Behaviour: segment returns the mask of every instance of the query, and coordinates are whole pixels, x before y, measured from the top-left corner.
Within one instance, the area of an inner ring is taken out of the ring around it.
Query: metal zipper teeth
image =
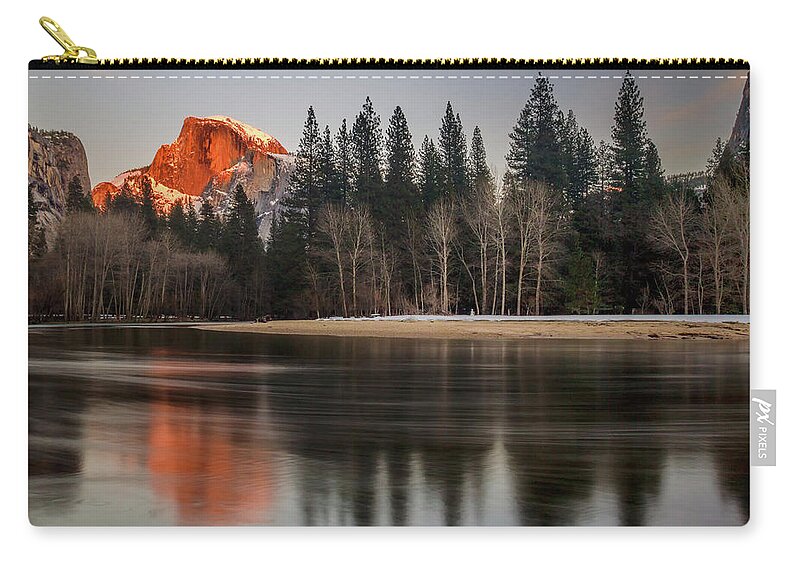
[[[100,59],[98,64],[84,64],[65,62],[34,60],[30,62],[29,69],[48,69],[68,66],[74,68],[99,69],[166,68],[208,69],[227,68],[252,69],[357,68],[372,69],[405,68],[428,69],[472,69],[481,68],[504,69],[510,68],[523,69],[630,69],[750,69],[747,60],[728,58],[678,58],[660,59],[596,58],[550,59],[479,58],[423,59],[366,58],[299,59],[289,58],[228,58],[206,59],[144,58],[124,58],[120,59]]]

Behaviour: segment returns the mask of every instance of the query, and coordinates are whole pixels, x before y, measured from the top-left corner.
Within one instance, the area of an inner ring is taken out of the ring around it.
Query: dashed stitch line
[[[223,76],[211,75],[160,75],[156,76],[148,75],[83,75],[79,76],[69,75],[29,75],[29,79],[169,79],[219,79],[226,80],[230,79],[289,80],[325,80],[329,79],[368,80],[382,79],[393,80],[416,80],[421,79],[428,80],[432,79],[443,80],[464,80],[468,79],[481,80],[534,80],[537,76],[503,75],[407,75],[337,75],[333,76],[327,75],[244,75]],[[740,80],[747,79],[747,75],[653,75],[640,75],[634,77],[641,80],[656,79],[671,79],[686,80],[707,79],[711,80],[730,79]],[[623,75],[546,75],[547,79],[560,80],[589,80],[624,79]]]

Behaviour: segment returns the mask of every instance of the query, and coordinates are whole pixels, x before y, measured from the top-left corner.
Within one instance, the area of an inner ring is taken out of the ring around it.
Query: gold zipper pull
[[[99,63],[96,53],[93,49],[81,46],[77,46],[58,23],[48,17],[41,17],[38,22],[47,32],[64,50],[63,55],[56,55],[46,56],[41,59],[44,61],[69,62],[73,63],[94,64]]]

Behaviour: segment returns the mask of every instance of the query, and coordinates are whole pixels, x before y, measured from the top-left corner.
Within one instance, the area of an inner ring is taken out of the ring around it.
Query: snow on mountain
[[[259,233],[265,241],[269,236],[272,220],[277,210],[294,166],[294,160],[277,139],[254,127],[228,117],[214,116],[205,118],[187,117],[176,140],[159,148],[150,166],[123,172],[109,182],[102,182],[93,188],[92,197],[95,205],[102,208],[109,196],[114,196],[125,187],[135,196],[141,194],[145,178],[151,181],[154,203],[159,211],[166,213],[178,202],[193,206],[198,209],[203,199],[209,200],[218,214],[223,214],[237,185],[241,184],[247,195],[254,203],[259,222]]]

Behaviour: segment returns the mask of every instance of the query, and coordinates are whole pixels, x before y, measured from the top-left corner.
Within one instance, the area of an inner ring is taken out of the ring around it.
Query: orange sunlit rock
[[[109,182],[102,182],[93,187],[91,196],[93,203],[96,208],[103,209],[109,197],[113,198],[120,192],[120,188]]]
[[[277,139],[255,128],[228,117],[216,116],[204,118],[187,117],[177,138],[173,143],[163,145],[158,149],[152,162],[148,167],[132,170],[121,174],[111,181],[98,183],[92,190],[92,198],[96,207],[103,208],[109,195],[113,197],[126,185],[134,197],[140,197],[146,184],[150,184],[155,208],[162,213],[167,213],[178,202],[190,203],[209,189],[221,190],[224,194],[238,173],[247,186],[258,183],[259,188],[269,188],[278,171],[274,155],[288,155],[287,151]]]

